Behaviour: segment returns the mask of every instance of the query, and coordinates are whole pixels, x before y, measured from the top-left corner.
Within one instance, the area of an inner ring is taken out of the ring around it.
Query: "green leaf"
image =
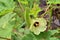
[[[59,32],[58,30],[49,30],[50,34],[53,35],[56,33],[60,33]]]
[[[38,35],[41,34],[39,33],[45,31],[47,27],[46,24],[47,24],[45,19],[43,18],[35,18],[37,19],[33,19],[31,22],[30,30],[35,34]]]
[[[25,35],[22,39],[23,40],[37,40],[33,34],[29,34]]]
[[[38,4],[35,3],[32,9],[31,11],[30,9],[30,14],[34,16],[35,17],[37,17],[39,11],[40,13],[41,9],[40,9]]]
[[[14,13],[15,14],[9,13],[4,16],[0,18],[0,27],[1,27],[7,23],[8,23],[8,21],[16,14]]]
[[[58,34],[58,30],[47,30],[49,31],[42,32],[38,35],[36,35],[36,38],[39,40],[43,40],[41,39],[49,40],[54,34],[54,37],[57,32]]]
[[[5,39],[4,39],[0,38],[0,40],[7,40]]]
[[[23,18],[18,16],[17,14],[16,17],[16,23],[17,21],[15,28],[19,29],[25,24]]]
[[[59,39],[55,37],[51,37],[46,40],[59,40]]]
[[[0,37],[7,38],[11,39],[11,33],[14,25],[10,24],[6,24],[5,28],[3,29],[0,28]],[[3,33],[4,33],[4,34],[3,35]]]
[[[0,37],[11,39],[11,34],[14,24],[11,23],[15,20],[11,20],[14,15],[15,17],[15,14],[9,13],[5,15],[1,18],[0,19]]]
[[[0,15],[4,15],[5,14],[13,11],[15,7],[13,0],[7,0],[3,1],[5,0],[0,0]]]
[[[30,9],[28,8],[26,8],[24,16],[25,17],[25,21],[29,28],[31,19],[30,16]]]
[[[30,0],[32,1],[28,0],[29,9],[30,8],[32,8],[34,3],[34,0]]]
[[[60,4],[60,0],[48,0],[47,4]]]
[[[28,4],[28,0],[18,0],[19,2],[25,5],[27,5]]]

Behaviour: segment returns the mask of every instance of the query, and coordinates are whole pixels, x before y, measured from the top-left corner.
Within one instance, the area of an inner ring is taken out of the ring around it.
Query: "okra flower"
[[[34,19],[31,21],[30,30],[32,32],[37,35],[38,35],[42,32],[46,30],[47,26],[46,27],[47,23],[46,20],[43,18],[38,18]]]

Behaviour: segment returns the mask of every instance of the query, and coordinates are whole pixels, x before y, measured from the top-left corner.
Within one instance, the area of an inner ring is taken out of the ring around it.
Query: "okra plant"
[[[60,40],[60,22],[59,24],[60,20],[59,18],[60,16],[60,10],[58,10],[60,7],[60,0],[0,0],[0,40]],[[56,24],[56,28],[55,26]]]

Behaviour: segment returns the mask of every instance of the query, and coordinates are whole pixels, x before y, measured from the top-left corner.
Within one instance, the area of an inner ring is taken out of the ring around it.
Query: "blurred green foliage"
[[[38,13],[42,11],[42,10],[44,10],[39,7],[40,1],[41,0],[0,0],[0,40],[60,40],[60,31],[56,29],[57,30],[52,30],[48,29],[46,32],[47,27],[46,24],[47,24],[47,20],[42,17],[38,18]],[[55,4],[60,4],[60,0],[47,0],[48,2],[46,3],[50,5]],[[46,13],[48,14],[49,13],[51,19],[51,17],[52,11],[50,10]],[[35,22],[38,22],[36,25]],[[51,20],[48,21],[51,22]],[[51,7],[52,9],[52,6]],[[32,16],[32,17],[31,18],[31,16]],[[49,25],[50,25],[50,24],[49,23]],[[33,27],[34,27],[34,28],[33,29]],[[32,31],[31,32],[31,30],[32,30]],[[56,35],[55,36],[55,34],[56,34]]]

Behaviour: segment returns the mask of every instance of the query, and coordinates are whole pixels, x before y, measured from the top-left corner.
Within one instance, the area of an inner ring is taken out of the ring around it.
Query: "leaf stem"
[[[44,14],[41,15],[42,18],[45,14],[46,14],[48,10],[51,5],[49,5],[46,9]]]

